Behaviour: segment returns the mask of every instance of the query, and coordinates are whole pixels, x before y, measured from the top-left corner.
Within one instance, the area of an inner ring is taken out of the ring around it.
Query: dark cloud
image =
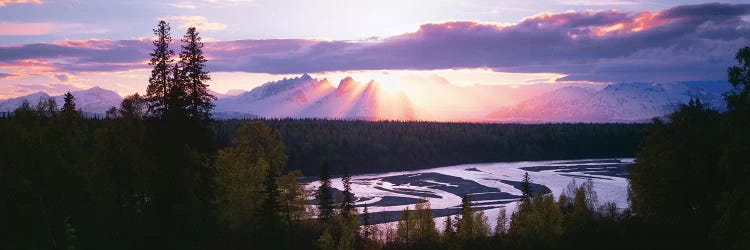
[[[41,91],[47,93],[62,93],[70,91],[77,91],[82,89],[70,84],[55,83],[53,84],[16,84],[16,93],[26,93],[37,92]]]
[[[0,72],[0,79],[8,78],[11,77],[16,76],[16,75],[8,73],[4,73]]]
[[[750,25],[741,16],[750,14],[750,5],[707,4],[703,5],[680,6],[655,13],[627,13],[618,11],[572,12],[557,14],[543,14],[528,18],[517,24],[509,26],[471,22],[453,22],[424,25],[416,32],[383,39],[376,42],[324,41],[300,46],[281,53],[272,50],[246,51],[230,57],[220,57],[213,62],[214,70],[230,69],[240,71],[276,73],[293,73],[347,70],[402,69],[431,69],[487,67],[504,72],[553,72],[569,74],[564,80],[595,81],[629,81],[723,80],[727,66],[733,63],[733,53],[741,47],[750,45]],[[258,41],[235,41],[233,47],[257,48]]]
[[[690,80],[724,80],[727,66],[731,65],[734,52],[744,46],[750,46],[750,24],[742,17],[750,14],[750,4],[704,4],[675,7],[654,13],[646,12],[636,13],[616,11],[590,11],[535,15],[513,25],[501,25],[462,21],[421,25],[419,31],[382,39],[358,41],[330,41],[295,39],[226,41],[206,43],[206,52],[211,72],[232,71],[274,73],[294,73],[351,70],[375,70],[472,68],[485,67],[504,72],[553,72],[570,75],[562,80],[591,81],[667,81]],[[152,46],[149,41],[136,40],[120,41],[103,41],[99,40],[48,44],[33,44],[11,47],[0,47],[0,63],[10,63],[29,59],[50,60],[59,70],[70,72],[93,71],[111,71],[145,67]]]
[[[63,74],[59,75],[55,75],[54,77],[60,81],[68,81],[68,76]]]

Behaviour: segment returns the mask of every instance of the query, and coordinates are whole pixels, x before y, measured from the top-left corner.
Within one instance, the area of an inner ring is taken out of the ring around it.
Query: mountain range
[[[511,86],[503,85],[479,85],[459,87],[446,82],[416,83],[402,85],[399,90],[389,90],[380,83],[371,81],[365,83],[356,81],[350,77],[344,78],[335,86],[326,79],[317,79],[305,74],[299,77],[284,79],[263,84],[249,91],[234,91],[226,94],[212,92],[219,99],[215,101],[214,118],[221,119],[266,117],[271,118],[320,118],[382,120],[420,120],[533,123],[538,122],[643,122],[655,117],[663,117],[691,99],[699,98],[711,108],[724,110],[722,93],[731,89],[731,84],[716,82],[641,83],[617,83],[605,85],[579,84],[536,84]],[[70,92],[75,96],[77,107],[89,114],[103,114],[108,108],[119,105],[122,99],[116,92],[96,87],[86,90]],[[62,104],[62,96],[51,96],[43,92],[0,101],[0,112],[10,112],[19,106],[24,99],[35,105],[40,99],[55,98],[58,104]]]
[[[119,105],[123,98],[114,91],[104,89],[97,86],[86,90],[76,91],[72,91],[71,93],[75,98],[76,107],[87,113],[96,114],[103,114],[111,107]],[[29,95],[4,100],[0,100],[0,112],[11,112],[21,105],[24,100],[28,101],[34,107],[41,100],[46,100],[50,98],[54,98],[59,107],[64,103],[63,95],[51,96],[44,92],[37,92]]]

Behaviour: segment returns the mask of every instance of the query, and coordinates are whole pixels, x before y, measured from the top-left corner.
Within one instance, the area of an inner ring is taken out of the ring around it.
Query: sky
[[[726,81],[726,68],[734,63],[734,54],[739,48],[750,45],[750,5],[745,1],[727,1],[716,3],[700,1],[562,0],[509,1],[459,0],[390,0],[368,1],[336,0],[178,0],[156,1],[124,0],[118,1],[54,0],[0,0],[0,99],[43,91],[54,94],[100,86],[125,95],[145,91],[149,70],[146,62],[151,48],[152,30],[160,19],[169,21],[176,41],[190,25],[197,27],[205,42],[209,69],[212,73],[211,89],[222,93],[237,89],[248,90],[265,82],[308,73],[335,83],[347,75],[362,81],[376,80],[396,88],[417,76],[438,77],[454,85],[532,84],[705,81]]]

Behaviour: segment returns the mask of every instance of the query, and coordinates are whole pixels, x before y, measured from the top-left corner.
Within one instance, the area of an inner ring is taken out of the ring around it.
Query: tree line
[[[311,176],[317,175],[320,163],[326,161],[337,167],[334,171],[336,175],[341,175],[341,170],[345,165],[353,173],[389,172],[470,163],[534,160],[549,160],[624,157],[633,157],[643,134],[642,130],[650,125],[644,124],[495,124],[383,121],[378,122],[318,119],[258,119],[278,132],[286,147],[285,151],[288,156],[289,168],[298,169]],[[218,145],[228,145],[237,135],[237,128],[243,125],[246,120],[227,120],[214,123]]]

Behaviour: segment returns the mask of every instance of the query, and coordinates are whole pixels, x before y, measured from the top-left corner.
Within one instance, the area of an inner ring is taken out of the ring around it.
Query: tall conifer
[[[210,112],[214,106],[212,100],[217,99],[208,92],[206,81],[211,79],[209,73],[204,68],[207,61],[203,54],[203,48],[204,44],[195,27],[190,27],[182,39],[182,49],[180,55],[180,63],[183,76],[188,108],[188,116],[193,119],[206,120],[210,119]]]
[[[153,116],[162,117],[165,109],[168,109],[166,99],[171,87],[171,65],[173,61],[174,51],[169,48],[169,44],[172,42],[170,25],[162,20],[158,24],[156,29],[152,29],[156,37],[153,41],[154,49],[150,55],[151,57],[149,65],[153,66],[147,89],[146,99],[148,100],[148,112]]]

